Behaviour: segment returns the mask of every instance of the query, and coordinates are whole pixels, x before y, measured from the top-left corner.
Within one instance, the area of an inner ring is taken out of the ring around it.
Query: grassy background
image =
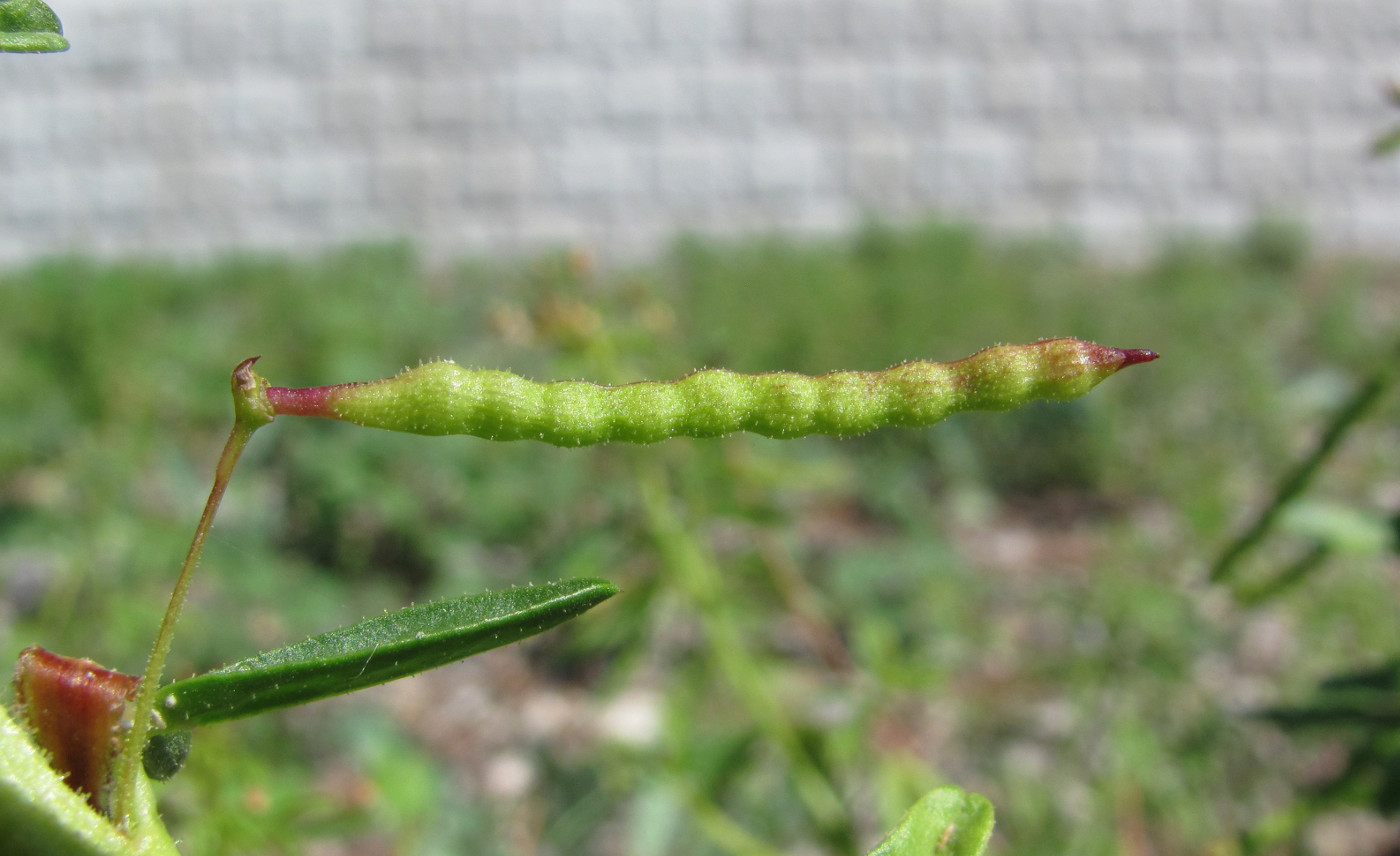
[[[1111,380],[1080,402],[958,417],[933,429],[784,442],[748,437],[581,450],[405,436],[284,418],[257,435],[222,510],[177,641],[171,672],[184,676],[405,602],[567,576],[601,575],[625,593],[552,635],[356,696],[199,732],[188,769],[161,790],[173,828],[195,854],[818,853],[869,847],[926,788],[951,782],[988,795],[999,809],[996,854],[1236,853],[1241,830],[1280,829],[1301,789],[1337,763],[1335,746],[1296,743],[1247,715],[1261,704],[1298,697],[1321,677],[1400,653],[1398,557],[1369,538],[1400,505],[1400,434],[1395,397],[1357,430],[1286,528],[1337,542],[1335,557],[1284,596],[1248,609],[1206,582],[1206,566],[1366,371],[1394,353],[1400,273],[1380,263],[1306,257],[1300,234],[1266,223],[1235,245],[1174,244],[1139,269],[1106,269],[1059,242],[1005,243],[947,224],[902,231],[874,225],[845,240],[805,245],[770,239],[720,247],[688,240],[650,267],[598,273],[584,254],[427,270],[405,246],[355,248],[313,260],[235,258],[200,267],[60,258],[0,277],[0,654],[35,643],[138,673],[229,423],[228,371],[249,354],[274,384],[296,386],[375,378],[437,355],[543,378],[667,379],[703,365],[814,372],[963,356],[988,344],[1066,335],[1161,351],[1164,359]],[[1267,575],[1307,548],[1303,536],[1283,531],[1244,570]],[[1339,821],[1333,813],[1297,825],[1310,852],[1326,852]]]

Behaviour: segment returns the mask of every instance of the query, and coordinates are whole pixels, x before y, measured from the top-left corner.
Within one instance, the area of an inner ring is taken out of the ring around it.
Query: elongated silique
[[[927,427],[961,410],[1006,410],[1037,399],[1062,400],[1077,398],[1123,367],[1157,358],[1152,351],[1118,349],[1063,337],[1024,345],[999,345],[954,362],[912,361],[880,371],[839,371],[813,377],[789,372],[745,374],[719,369],[699,371],[678,380],[607,386],[578,381],[534,382],[505,371],[464,368],[452,362],[430,362],[383,381],[303,389],[270,388],[266,391],[274,413],[320,416],[388,430],[429,435],[464,434],[495,440],[533,439],[560,446],[581,446],[614,441],[648,443],[675,437],[710,437],[745,431],[784,439],[820,433],[845,438],[887,426]]]

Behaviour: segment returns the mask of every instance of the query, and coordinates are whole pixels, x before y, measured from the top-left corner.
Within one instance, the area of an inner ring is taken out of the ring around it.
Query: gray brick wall
[[[68,250],[196,256],[234,247],[310,250],[354,240],[411,236],[437,257],[582,242],[608,257],[650,253],[682,229],[729,236],[759,230],[833,232],[874,213],[894,221],[940,215],[975,220],[1004,231],[1064,229],[1109,254],[1134,254],[1162,233],[1230,233],[1266,211],[1302,218],[1325,246],[1397,252],[1400,233],[1400,160],[1367,161],[1367,143],[1400,117],[1382,98],[1381,85],[1400,74],[1400,2],[1389,0],[250,0],[230,4],[206,0],[55,0],[75,49],[51,57],[0,55],[0,263]]]

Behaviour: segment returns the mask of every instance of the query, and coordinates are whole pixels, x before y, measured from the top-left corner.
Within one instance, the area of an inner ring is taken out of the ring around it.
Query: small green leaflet
[[[907,812],[900,825],[867,856],[978,856],[983,853],[990,838],[994,822],[993,807],[987,799],[977,794],[970,794],[955,787],[942,787],[929,792]]]
[[[168,685],[158,708],[167,728],[190,727],[244,717],[274,709],[306,703],[419,673],[543,632],[590,609],[618,592],[616,585],[600,579],[580,579],[469,596],[408,607],[311,638],[303,642],[269,651],[220,669]]]

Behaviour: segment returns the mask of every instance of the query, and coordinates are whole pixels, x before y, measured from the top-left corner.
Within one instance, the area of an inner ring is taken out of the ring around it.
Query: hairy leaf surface
[[[614,584],[594,578],[523,587],[407,607],[243,660],[226,667],[166,686],[159,710],[168,727],[187,727],[233,719],[325,698],[422,672],[543,632],[597,605],[619,591]]]

